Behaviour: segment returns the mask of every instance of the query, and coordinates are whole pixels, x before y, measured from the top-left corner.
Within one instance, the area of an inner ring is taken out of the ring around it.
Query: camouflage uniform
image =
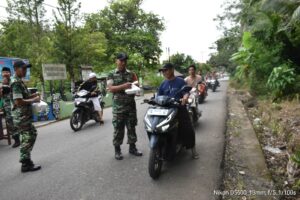
[[[3,105],[5,117],[8,133],[12,135],[13,138],[19,137],[19,135],[16,128],[14,126],[13,122],[13,118],[11,110],[12,106],[12,94],[11,92],[7,94],[3,94],[3,98],[2,96],[3,101]]]
[[[135,144],[137,141],[137,137],[135,127],[137,124],[137,115],[135,99],[134,100],[135,95],[127,95],[124,90],[113,94],[112,106],[113,114],[113,119],[112,121],[114,129],[114,133],[113,142],[114,146],[120,146],[123,142],[124,135],[125,131],[125,125],[127,128],[128,144]],[[121,72],[116,69],[108,74],[108,82],[111,81],[113,86],[117,86],[129,82],[133,82],[137,80],[136,75],[132,72],[128,70]]]
[[[20,154],[20,162],[23,162],[31,159],[31,152],[33,148],[37,136],[37,132],[32,122],[32,106],[30,105],[27,105],[23,106],[17,106],[19,107],[14,106],[12,110],[13,112],[13,117],[14,115],[13,121],[15,126],[18,127],[19,132],[21,141]],[[12,86],[12,90],[13,102],[17,99],[27,99],[31,96],[29,91],[24,83],[21,78],[17,77],[15,77],[15,81],[12,83],[11,88]]]

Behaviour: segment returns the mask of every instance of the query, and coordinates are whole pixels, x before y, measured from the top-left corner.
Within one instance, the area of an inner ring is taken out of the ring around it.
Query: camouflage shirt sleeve
[[[107,86],[112,86],[114,82],[113,79],[113,72],[110,72],[108,75],[107,82]]]
[[[13,100],[19,99],[23,99],[24,97],[23,98],[23,93],[22,88],[20,84],[16,82],[15,82],[11,85],[12,89],[11,87],[12,91],[12,94]]]

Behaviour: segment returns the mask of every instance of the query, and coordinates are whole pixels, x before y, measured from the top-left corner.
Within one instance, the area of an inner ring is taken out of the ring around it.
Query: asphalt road
[[[32,156],[34,162],[42,165],[42,170],[37,172],[22,174],[18,161],[19,151],[7,146],[5,141],[0,141],[0,200],[139,200],[143,199],[148,200],[210,200],[219,198],[213,195],[213,191],[218,189],[222,178],[222,171],[221,166],[224,144],[224,136],[226,113],[226,94],[227,82],[221,82],[221,86],[216,93],[210,92],[206,102],[201,105],[203,115],[196,128],[197,149],[201,157],[197,160],[192,160],[190,151],[184,151],[171,163],[165,163],[160,179],[155,181],[150,178],[147,170],[149,147],[142,120],[147,108],[147,104],[141,105],[138,100],[138,113],[139,123],[137,130],[139,140],[137,146],[144,153],[144,157],[134,157],[128,154],[128,145],[122,145],[124,161],[115,161],[112,139],[111,109],[105,109],[105,125],[100,127],[91,121],[79,132],[75,133],[71,130],[68,120],[55,123],[38,129],[38,138]]]

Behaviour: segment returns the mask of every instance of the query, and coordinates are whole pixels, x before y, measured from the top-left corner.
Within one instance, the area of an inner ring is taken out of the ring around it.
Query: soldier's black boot
[[[41,166],[39,165],[35,165],[32,161],[28,159],[29,160],[25,160],[22,162],[21,171],[23,173],[30,172],[40,170],[41,168]]]
[[[115,159],[118,160],[122,160],[123,159],[123,155],[122,155],[120,146],[115,146]]]
[[[19,136],[13,136],[14,141],[15,141],[13,145],[12,144],[12,148],[15,148],[20,146],[20,141]]]
[[[129,151],[130,154],[137,156],[142,156],[143,154],[139,151],[137,150],[139,149],[137,149],[135,144],[130,144]]]

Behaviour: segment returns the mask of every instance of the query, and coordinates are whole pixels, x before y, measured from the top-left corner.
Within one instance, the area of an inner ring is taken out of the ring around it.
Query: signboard
[[[12,58],[0,57],[0,72],[1,72],[3,67],[6,67],[10,68],[11,72],[11,75],[14,76],[14,66],[13,68],[14,62],[17,60],[21,60],[18,58]],[[30,68],[27,68],[27,72],[25,78],[25,80],[29,80],[30,78]],[[28,63],[30,62],[26,59],[20,59],[22,60],[26,63]],[[0,75],[0,81],[2,81],[2,77]]]
[[[67,77],[66,66],[63,64],[43,64],[42,67],[44,80],[63,80],[67,79]]]
[[[88,80],[89,74],[92,73],[92,67],[90,66],[81,66],[81,70],[82,80],[84,81]]]

